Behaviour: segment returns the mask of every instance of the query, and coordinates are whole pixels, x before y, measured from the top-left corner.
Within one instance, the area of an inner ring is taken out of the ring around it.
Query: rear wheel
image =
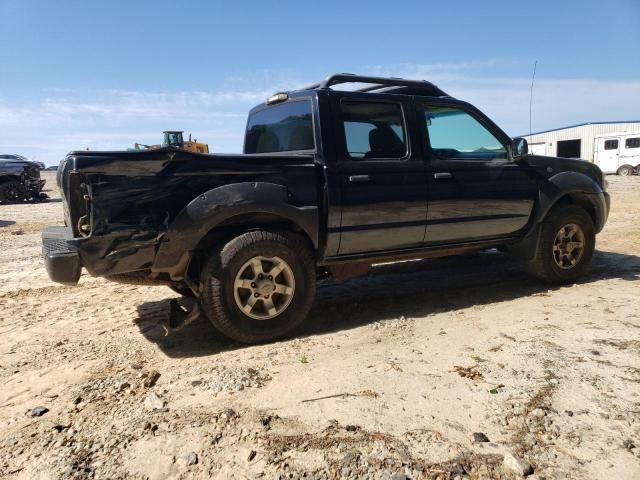
[[[212,253],[203,269],[202,278],[203,291],[199,299],[204,313],[218,330],[232,339],[245,343],[260,343],[269,341],[289,333],[303,322],[311,307],[315,293],[315,264],[310,251],[302,238],[288,232],[256,231],[240,235]]]
[[[13,180],[9,180],[0,184],[0,201],[4,203],[18,203],[23,202],[27,197],[27,191],[25,187],[18,181]]]
[[[629,176],[633,174],[634,170],[634,168],[630,165],[623,165],[621,166],[620,166],[616,173],[621,176]]]
[[[529,265],[529,270],[534,276],[547,282],[560,284],[573,282],[583,275],[588,268],[592,257],[595,245],[595,231],[592,219],[586,211],[580,207],[573,205],[563,205],[555,208],[549,213],[543,224],[537,253],[535,258]]]

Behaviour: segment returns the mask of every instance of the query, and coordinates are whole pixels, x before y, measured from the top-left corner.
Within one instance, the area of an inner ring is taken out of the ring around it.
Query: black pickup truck
[[[243,155],[190,153],[173,147],[137,152],[71,152],[60,164],[57,179],[62,192],[66,227],[48,227],[43,233],[43,254],[51,280],[70,285],[77,284],[83,267],[92,275],[126,283],[165,285],[194,300],[188,319],[202,312],[222,333],[243,343],[265,342],[288,333],[303,321],[313,304],[316,280],[330,276],[338,280],[365,273],[371,264],[395,260],[452,255],[493,248],[508,251],[525,262],[532,274],[548,282],[562,283],[576,281],[587,269],[594,250],[595,234],[603,229],[610,208],[604,176],[598,167],[585,161],[528,155],[526,139],[512,139],[480,111],[468,103],[452,98],[430,82],[340,74],[300,90],[277,93],[249,113]],[[336,88],[342,84],[366,84],[358,90]]]

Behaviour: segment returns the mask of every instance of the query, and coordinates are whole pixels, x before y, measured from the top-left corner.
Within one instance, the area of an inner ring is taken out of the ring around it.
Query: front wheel
[[[315,293],[315,263],[309,249],[303,239],[288,232],[266,231],[253,231],[240,235],[212,253],[204,266],[201,278],[203,289],[200,301],[204,313],[218,330],[227,336],[242,343],[263,343],[288,334],[302,323],[311,308]]]
[[[593,221],[588,213],[580,207],[573,205],[564,205],[555,208],[549,213],[543,224],[536,257],[530,263],[528,268],[531,274],[540,279],[550,283],[562,284],[574,282],[586,272],[589,266],[595,246],[595,232]]]
[[[9,180],[4,182],[0,184],[0,202],[7,203],[20,203],[24,202],[27,197],[27,191],[25,187],[18,181],[13,180]]]

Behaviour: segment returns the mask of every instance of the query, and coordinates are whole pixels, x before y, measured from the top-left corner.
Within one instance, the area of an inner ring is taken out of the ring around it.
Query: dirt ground
[[[40,231],[46,226],[61,223],[61,202],[49,174],[50,202],[0,208],[0,478],[23,479],[86,478],[364,478],[376,479],[427,478],[576,478],[640,479],[640,178],[609,177],[613,206],[607,227],[598,237],[592,269],[581,283],[556,289],[533,281],[508,256],[495,252],[445,259],[376,266],[370,275],[340,284],[321,284],[309,321],[292,339],[261,346],[246,347],[220,337],[203,318],[177,333],[167,333],[161,324],[167,319],[169,300],[177,296],[167,288],[119,285],[84,275],[75,289],[50,283],[40,257]]]

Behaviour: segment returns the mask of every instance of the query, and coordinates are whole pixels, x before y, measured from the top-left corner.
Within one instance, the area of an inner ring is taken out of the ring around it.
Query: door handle
[[[369,183],[370,179],[369,175],[352,175],[350,176],[349,177],[349,182],[352,183]]]
[[[434,179],[449,179],[453,178],[453,175],[449,172],[437,172],[439,173],[434,173],[433,176]]]

